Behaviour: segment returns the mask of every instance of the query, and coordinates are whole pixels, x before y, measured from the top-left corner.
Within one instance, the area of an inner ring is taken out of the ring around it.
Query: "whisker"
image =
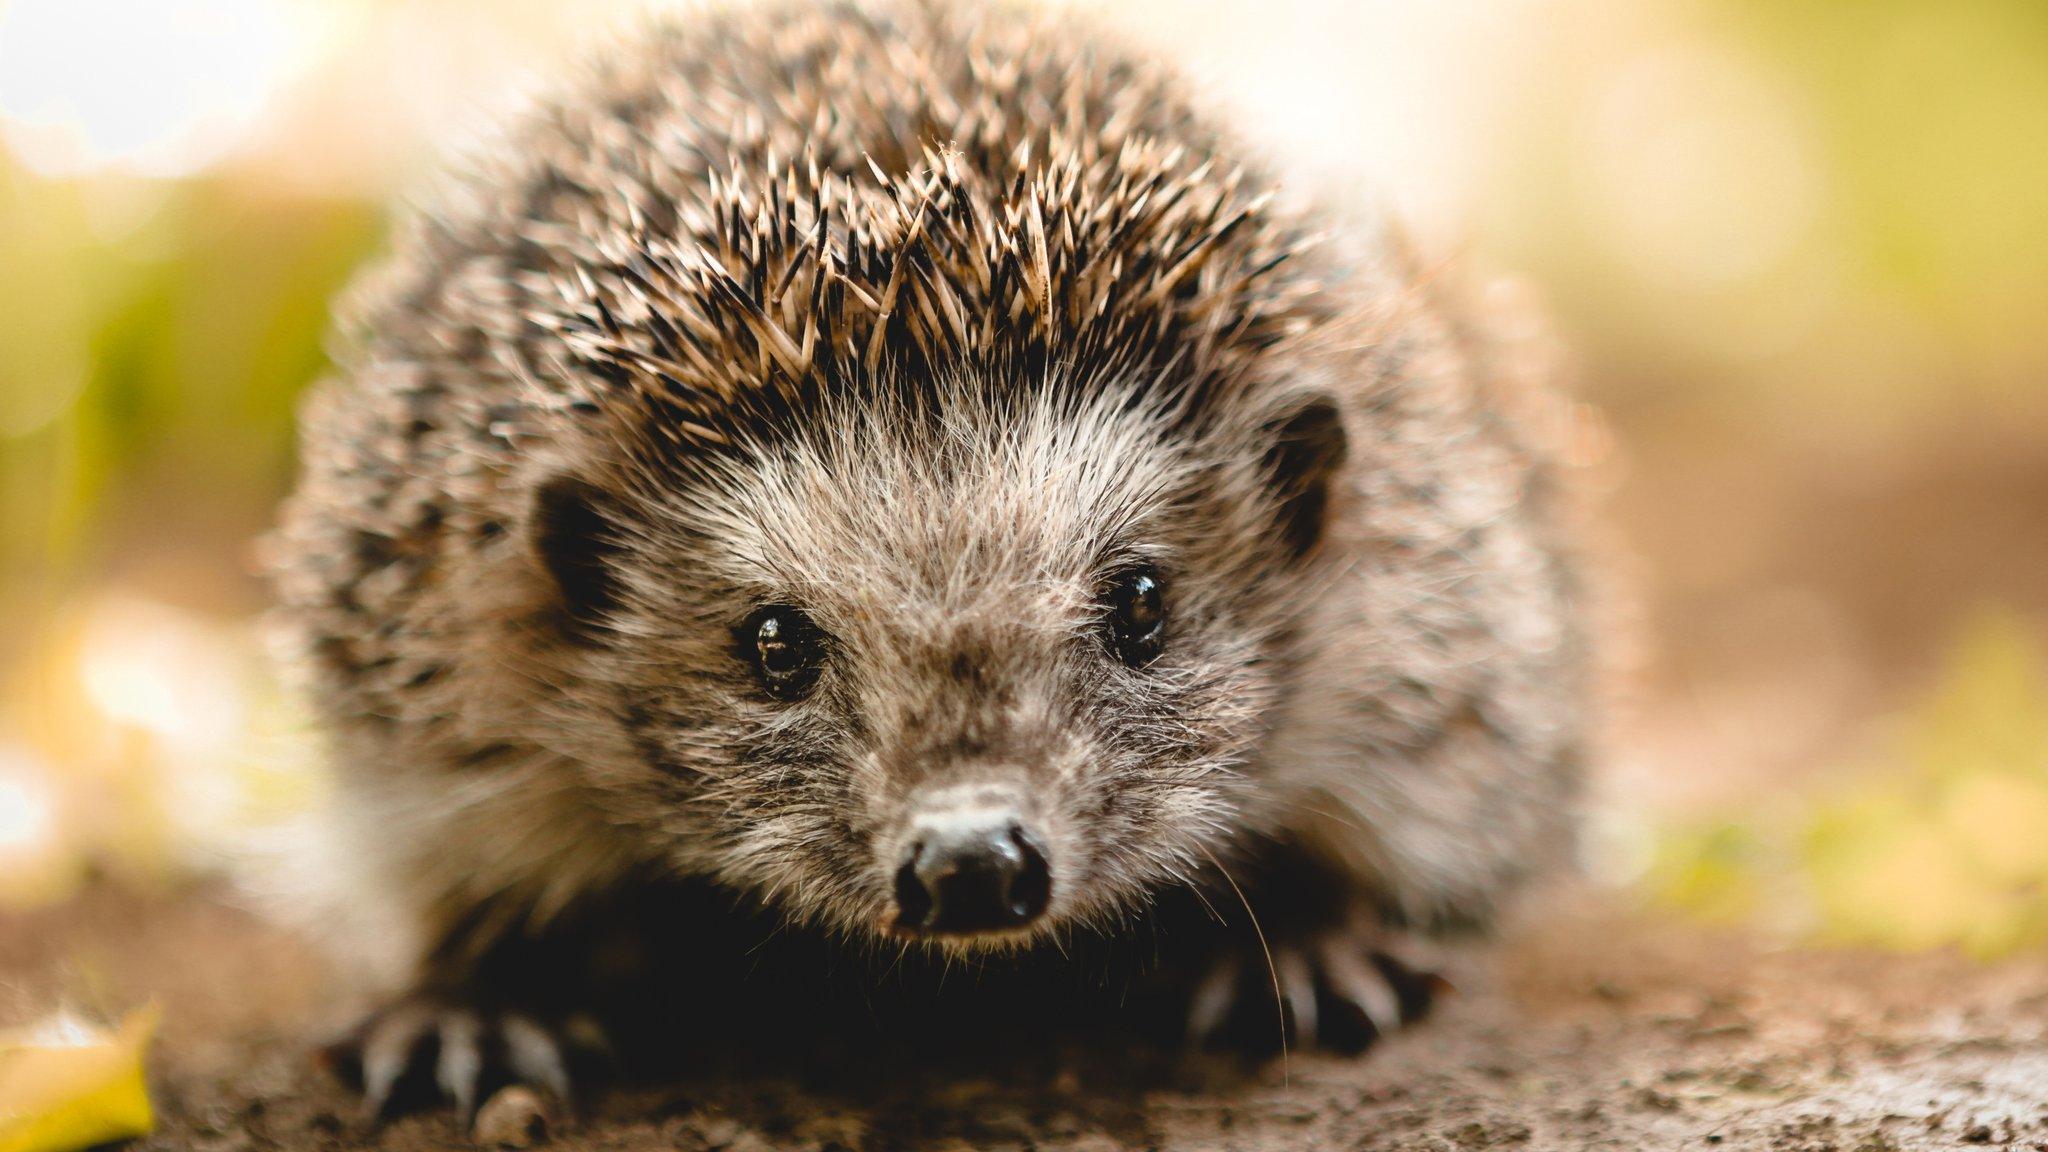
[[[1284,997],[1271,950],[1261,926],[1242,888],[1205,845],[1198,845],[1211,864],[1222,875],[1239,899],[1249,918],[1269,972],[1279,1027],[1279,1036],[1284,1085],[1291,1085],[1291,1065],[1286,1030],[1286,1010]]]

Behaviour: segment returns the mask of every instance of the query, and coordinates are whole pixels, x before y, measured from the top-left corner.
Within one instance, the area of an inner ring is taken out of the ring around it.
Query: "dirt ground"
[[[788,1071],[703,1070],[671,1084],[607,1090],[583,1119],[553,1134],[552,1146],[577,1149],[834,1150],[1113,1152],[1120,1149],[1353,1150],[1528,1148],[1869,1150],[2048,1146],[2048,961],[2034,958],[1986,968],[1952,956],[1902,957],[1788,950],[1612,910],[1587,896],[1565,901],[1497,945],[1452,959],[1457,989],[1429,1021],[1356,1059],[1295,1054],[1283,1065],[1161,1053],[1136,1058],[1075,1050],[1018,1053],[1002,1070],[874,1066],[856,1055],[793,1057]],[[141,1148],[205,1152],[364,1147],[406,1151],[462,1146],[464,1137],[446,1113],[412,1116],[372,1134],[356,1125],[352,1098],[311,1058],[309,1040],[331,1017],[339,985],[312,952],[207,890],[155,900],[102,889],[60,910],[0,923],[0,1025],[22,1022],[60,1004],[110,1016],[154,998],[166,1019],[150,1068],[161,1124]]]

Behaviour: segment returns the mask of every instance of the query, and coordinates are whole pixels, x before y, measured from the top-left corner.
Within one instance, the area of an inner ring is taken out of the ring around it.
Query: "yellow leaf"
[[[0,1152],[72,1152],[109,1142],[144,1136],[154,1127],[143,1067],[144,1052],[160,1018],[154,1006],[130,1014],[117,1033],[79,1032],[75,1026],[0,1037]]]
[[[1754,917],[1762,903],[1764,849],[1752,830],[1734,824],[1724,823],[1667,832],[1658,844],[1645,880],[1655,900],[1713,922],[1741,923]]]
[[[2027,621],[2012,612],[1988,608],[1979,611],[1961,630],[1947,657],[1938,689],[1915,711],[1913,732],[1903,752],[1908,763],[1927,781],[1949,780],[1988,770],[2028,773],[2048,779],[2048,667],[2044,667],[2039,637]]]
[[[2017,773],[1986,770],[1955,781],[1944,796],[1940,812],[1948,835],[1988,880],[1996,884],[2032,888],[2048,884],[2048,781]]]
[[[1906,950],[1921,950],[1957,943],[1982,926],[2000,921],[2003,903],[1965,865],[1949,840],[1934,829],[1919,825],[1909,825],[1843,848],[1826,869],[1816,869],[1816,892],[1831,938]]]

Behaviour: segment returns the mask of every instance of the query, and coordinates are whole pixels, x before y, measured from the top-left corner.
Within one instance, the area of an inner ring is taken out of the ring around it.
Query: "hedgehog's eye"
[[[806,614],[793,606],[775,605],[756,610],[742,627],[740,638],[743,648],[763,685],[774,697],[786,700],[799,699],[815,683],[823,655],[823,635]]]
[[[1138,567],[1120,574],[1112,582],[1105,597],[1112,651],[1128,666],[1138,668],[1148,664],[1159,655],[1163,647],[1165,615],[1164,586],[1159,573],[1150,567]]]

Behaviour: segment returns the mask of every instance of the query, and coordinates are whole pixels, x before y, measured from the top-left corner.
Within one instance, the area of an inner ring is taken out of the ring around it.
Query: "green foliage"
[[[0,246],[17,255],[0,268],[0,605],[12,609],[71,582],[116,536],[140,523],[165,535],[183,529],[214,538],[259,525],[288,474],[291,408],[300,389],[320,371],[328,300],[376,240],[378,213],[360,202],[262,194],[223,178],[173,184],[103,178],[66,182],[39,178],[0,164]]]
[[[2023,620],[2009,614],[1988,611],[1970,624],[1957,641],[1934,691],[1905,717],[1879,760],[1847,775],[1840,788],[1808,797],[1781,821],[1753,813],[1664,833],[1649,889],[1656,900],[1711,919],[1743,921],[1793,908],[1821,940],[1903,949],[1957,946],[1982,957],[2048,942],[2048,675],[2039,638]]]
[[[1656,900],[1716,923],[1744,923],[1756,918],[1765,901],[1759,876],[1771,851],[1756,828],[1735,819],[1667,830],[1656,846],[1645,884]]]
[[[1845,240],[1856,265],[1848,271],[1874,290],[1899,292],[1966,347],[2008,343],[2028,330],[2048,298],[2048,200],[2038,193],[2048,182],[2048,7],[2032,0],[1971,0],[1934,4],[1915,0],[1726,0],[1732,30],[1783,69],[1808,100],[1833,179],[1830,192],[1835,214],[1826,226]]]

